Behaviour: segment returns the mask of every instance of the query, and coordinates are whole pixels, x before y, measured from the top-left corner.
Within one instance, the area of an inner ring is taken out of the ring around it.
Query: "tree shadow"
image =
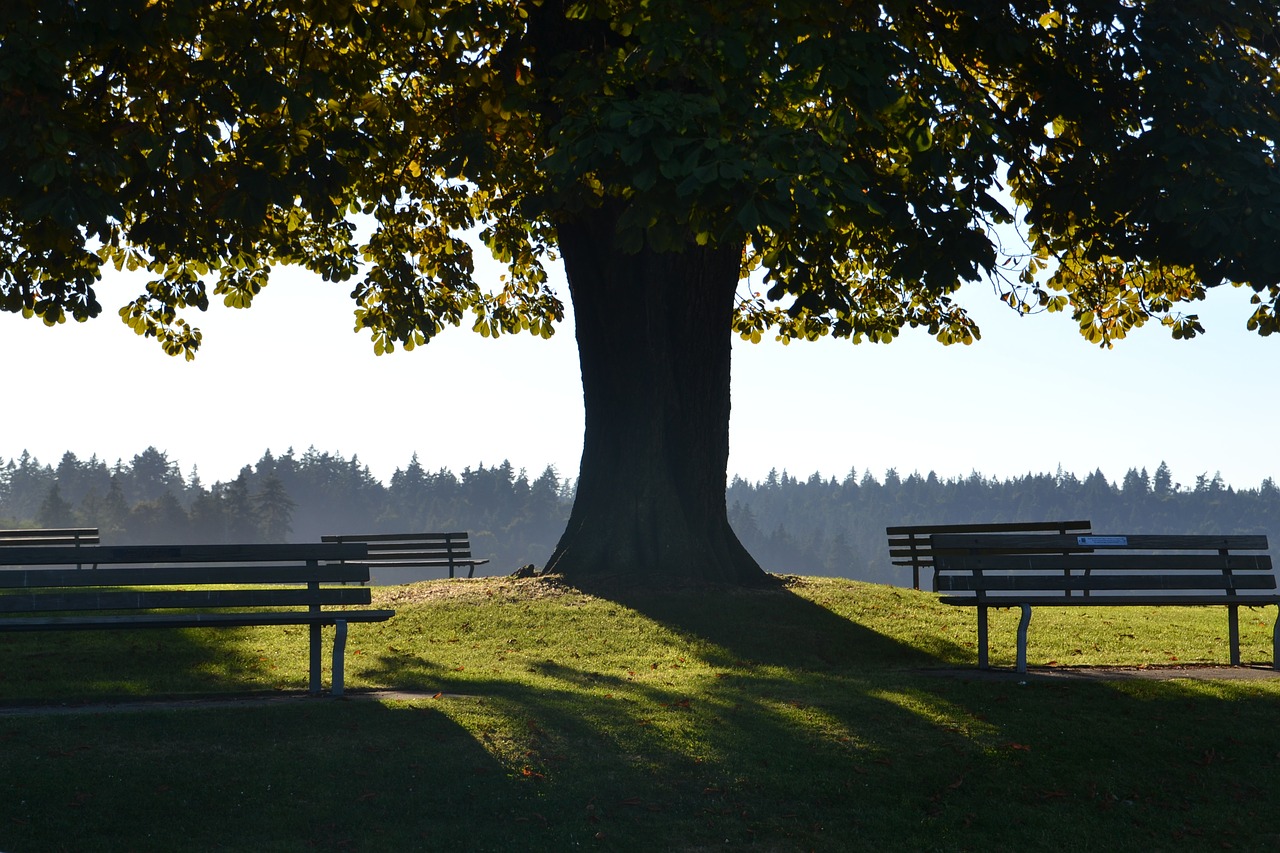
[[[127,629],[104,631],[55,631],[0,634],[0,703],[30,703],[45,701],[106,701],[140,697],[308,690],[309,682],[309,629],[306,625],[246,627],[227,629]],[[333,627],[323,628],[323,672],[326,690],[329,686]],[[355,643],[367,626],[354,625],[350,634]]]
[[[526,837],[536,846],[561,844],[595,829],[617,849],[671,847],[700,850],[762,845],[766,849],[976,849],[974,839],[1008,849],[1054,849],[1067,831],[1085,849],[1154,849],[1205,837],[1226,837],[1245,849],[1280,838],[1256,809],[1280,793],[1269,763],[1254,760],[1275,751],[1270,722],[1280,708],[1280,695],[1243,684],[1211,685],[1174,682],[1022,682],[921,675],[822,662],[821,670],[799,671],[779,655],[732,662],[730,674],[692,696],[680,688],[553,660],[534,661],[528,669],[543,682],[535,687],[501,678],[474,679],[467,686],[490,720],[519,735],[514,762],[539,789],[539,818]],[[733,631],[734,652],[755,654],[760,648]],[[448,671],[435,666],[439,686],[447,688]]]
[[[862,666],[870,668],[924,666],[969,655],[958,645],[929,634],[926,648],[905,643],[870,629],[780,584],[759,588],[721,587],[692,588],[674,591],[580,587],[584,592],[606,598],[636,611],[673,630],[707,640],[724,651],[726,663],[739,659],[815,670]]]
[[[1165,848],[1198,836],[1227,838],[1243,849],[1264,849],[1270,838],[1264,808],[1280,794],[1270,762],[1280,696],[1257,686],[1168,683],[1033,682],[919,675],[917,668],[939,660],[928,650],[885,636],[791,591],[705,591],[615,596],[609,600],[667,628],[671,656],[635,672],[600,667],[585,656],[528,654],[518,671],[456,670],[430,645],[395,639],[433,620],[430,607],[352,639],[351,680],[445,695],[410,703],[302,702],[281,708],[0,720],[1,847],[47,849],[69,846],[55,828],[35,826],[31,803],[53,803],[43,814],[73,809],[107,840],[98,849],[170,849],[179,823],[191,821],[199,846],[232,849],[250,839],[261,849],[563,849],[592,845],[605,849],[894,849],[1055,848],[1065,836],[1097,849]],[[207,664],[227,652],[222,632],[135,632],[143,656],[123,665],[155,690],[182,682],[164,671]],[[123,645],[92,651],[63,648],[34,662],[54,667],[60,654],[82,654],[85,673],[131,648],[121,634]],[[703,665],[695,692],[673,672],[679,654],[696,655]],[[224,669],[214,681],[229,688],[255,682]],[[568,616],[552,630],[573,630]]]
[[[518,818],[531,812],[536,791],[514,785],[507,765],[489,751],[477,735],[435,708],[374,702],[301,701],[242,707],[0,719],[0,843],[7,849],[50,850],[396,850],[466,849],[468,837],[481,837],[496,847],[504,835],[486,829],[498,814],[508,842],[516,842]]]

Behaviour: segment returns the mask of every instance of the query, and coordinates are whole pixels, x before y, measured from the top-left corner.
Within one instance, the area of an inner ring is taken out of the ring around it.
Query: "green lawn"
[[[931,594],[841,580],[796,579],[786,590],[600,599],[537,580],[438,581],[375,591],[375,601],[399,611],[387,624],[351,626],[347,689],[386,688],[419,692],[411,701],[304,699],[272,703],[80,713],[4,714],[13,707],[173,695],[300,691],[306,684],[306,628],[0,635],[0,850],[603,850],[1271,850],[1280,848],[1280,681],[1092,680],[976,676],[974,612],[939,605]],[[1031,666],[1226,663],[1226,617],[1222,609],[1045,609],[1036,612],[1031,631]],[[1242,612],[1243,659],[1270,664],[1273,610]],[[1011,666],[1015,612],[993,617],[993,664]]]

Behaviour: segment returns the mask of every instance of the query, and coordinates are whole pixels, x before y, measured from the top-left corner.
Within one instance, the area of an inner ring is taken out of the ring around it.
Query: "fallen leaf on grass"
[[[525,823],[530,822],[531,819],[535,819],[544,825],[544,826],[548,824],[547,818],[539,813],[534,812],[530,813],[530,817],[519,817],[515,818],[516,822]]]

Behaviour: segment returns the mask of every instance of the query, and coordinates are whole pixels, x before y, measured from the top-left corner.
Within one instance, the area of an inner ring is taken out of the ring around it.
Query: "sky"
[[[525,336],[484,339],[465,328],[450,329],[424,348],[376,357],[367,333],[354,333],[349,285],[330,283],[293,268],[281,268],[247,311],[215,305],[186,315],[205,335],[195,362],[166,356],[154,341],[135,336],[114,313],[140,291],[139,279],[113,274],[99,286],[103,315],[87,323],[46,327],[40,322],[0,313],[0,351],[9,381],[0,424],[0,462],[27,452],[54,466],[66,451],[115,463],[154,445],[189,476],[194,465],[204,483],[231,479],[264,454],[314,449],[357,457],[384,482],[416,454],[424,468],[454,471],[507,461],[535,477],[551,464],[562,478],[577,476],[584,416],[571,316],[550,341]],[[1280,413],[1275,374],[1280,361],[1280,336],[1263,339],[1245,329],[1249,293],[1227,289],[1196,308],[1208,333],[1191,341],[1173,341],[1165,329],[1152,323],[1106,351],[1086,343],[1064,314],[1019,317],[997,300],[988,284],[966,285],[960,298],[982,325],[984,339],[969,347],[940,345],[922,330],[906,330],[892,345],[853,345],[846,341],[734,343],[729,474],[759,482],[773,469],[804,479],[817,472],[825,478],[935,471],[941,478],[979,474],[1000,478],[1063,470],[1084,477],[1097,468],[1115,482],[1131,467],[1153,472],[1163,460],[1184,487],[1216,472],[1236,488],[1256,488],[1264,478],[1280,476],[1274,436]]]

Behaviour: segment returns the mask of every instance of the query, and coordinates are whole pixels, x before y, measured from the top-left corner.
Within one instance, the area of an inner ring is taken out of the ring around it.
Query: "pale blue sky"
[[[114,311],[136,293],[137,284],[112,279],[100,288],[105,315],[87,324],[50,327],[0,314],[0,351],[13,387],[0,429],[0,456],[9,459],[25,449],[54,465],[65,450],[114,462],[154,445],[179,463],[185,475],[197,464],[204,482],[230,478],[266,451],[317,449],[357,455],[383,480],[417,452],[424,467],[453,469],[508,460],[535,475],[550,463],[564,476],[575,476],[581,451],[582,403],[572,325],[566,323],[550,342],[524,336],[487,341],[465,329],[450,330],[424,349],[376,358],[366,335],[353,333],[349,288],[283,269],[250,310],[237,312],[218,305],[188,318],[206,334],[195,363],[171,358],[121,324]],[[982,285],[967,287],[963,299],[983,325],[984,340],[970,347],[945,347],[910,329],[889,347],[843,342],[735,344],[730,473],[759,481],[773,467],[803,478],[816,471],[842,479],[850,469],[963,476],[975,470],[997,478],[1064,468],[1083,477],[1097,467],[1115,481],[1131,466],[1153,469],[1164,459],[1183,485],[1219,471],[1232,486],[1251,488],[1280,473],[1272,438],[1280,413],[1273,374],[1280,359],[1280,337],[1262,339],[1244,329],[1248,294],[1237,290],[1218,294],[1199,310],[1209,334],[1189,342],[1172,341],[1165,329],[1151,324],[1107,352],[1087,344],[1062,314],[1017,318]]]

